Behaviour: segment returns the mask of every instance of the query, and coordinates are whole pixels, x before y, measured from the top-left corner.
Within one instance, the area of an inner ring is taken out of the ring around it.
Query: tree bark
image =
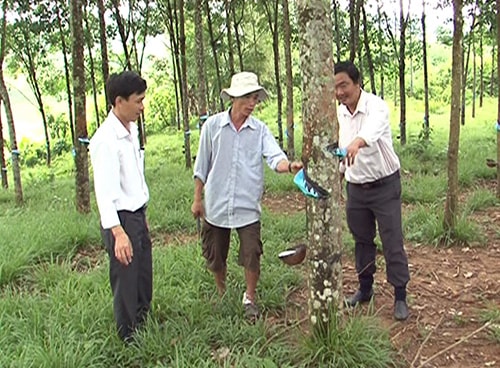
[[[452,53],[452,75],[450,125],[448,151],[448,184],[445,207],[444,218],[444,228],[449,234],[453,234],[455,230],[458,201],[458,153],[459,149],[461,100],[460,96],[463,73],[462,69],[463,65],[462,38],[463,21],[462,14],[462,0],[453,0],[453,8],[454,12],[453,21],[454,25]]]
[[[131,62],[130,53],[128,47],[128,33],[125,29],[125,25],[122,17],[120,13],[120,0],[110,0],[113,6],[113,10],[114,16],[117,26],[125,58],[125,65],[128,70],[132,70],[132,66]]]
[[[497,109],[498,113],[497,118],[497,189],[496,193],[498,198],[500,198],[500,92],[497,95],[498,104]],[[497,35],[497,45],[500,45],[500,0],[496,0],[496,13]],[[497,47],[497,76],[497,80],[500,81],[500,69],[498,66],[500,66],[500,47]]]
[[[267,17],[270,31],[271,31],[273,42],[274,68],[275,79],[277,95],[277,115],[278,137],[278,142],[281,148],[284,148],[283,141],[282,114],[282,103],[283,97],[280,76],[280,64],[279,41],[278,16],[278,10],[279,0],[275,0],[271,1],[263,2]],[[270,8],[272,4],[272,10]]]
[[[349,0],[349,9],[350,31],[350,53],[349,60],[354,62],[356,57],[356,53],[358,49],[359,43],[359,34],[360,12],[360,8],[363,0]]]
[[[202,17],[203,5],[203,0],[196,0],[195,5],[195,32],[196,52],[197,62],[196,60],[197,72],[197,102],[200,128],[207,114],[206,82],[205,77],[204,51],[203,32],[203,21]]]
[[[468,75],[471,46],[474,35],[474,30],[476,22],[476,13],[474,7],[474,11],[472,14],[472,22],[468,36],[466,39],[467,43],[467,51],[465,56],[462,56],[462,61],[465,65],[462,66],[462,74],[463,72],[461,87],[462,96],[461,103],[461,124],[465,126],[466,118],[465,120],[466,102],[466,91]],[[464,51],[462,45],[462,52],[466,52]],[[463,43],[463,36],[462,41]]]
[[[400,33],[399,56],[399,84],[400,106],[400,141],[401,145],[406,145],[406,106],[405,65],[406,31],[409,15],[409,11],[405,17],[403,9],[403,0],[399,0],[400,4]]]
[[[181,75],[180,79],[181,85],[181,94],[182,112],[184,132],[184,142],[185,164],[188,169],[192,167],[192,162],[190,144],[189,110],[188,90],[187,85],[187,73],[186,50],[185,22],[184,17],[184,0],[178,0],[179,14],[179,28],[180,34],[179,39],[181,70]]]
[[[293,73],[292,68],[291,45],[291,32],[288,0],[283,0],[283,22],[284,44],[284,52],[286,76],[286,99],[287,133],[287,154],[289,160],[294,160],[295,156],[294,133],[294,114],[293,91]]]
[[[238,55],[239,67],[239,71],[244,71],[244,64],[242,46],[241,38],[239,30],[239,26],[241,22],[243,19],[245,4],[246,0],[242,0],[240,5],[242,9],[241,10],[241,15],[237,20],[236,13],[236,4],[235,6],[231,6],[232,18],[233,28],[234,26],[235,37]]]
[[[10,100],[7,89],[5,84],[3,71],[3,67],[0,63],[0,96],[4,103],[4,108],[7,120],[10,141],[11,153],[12,166],[13,170],[13,174],[16,196],[16,205],[22,205],[24,201],[23,196],[22,184],[20,170],[19,155],[20,153],[18,147],[16,138],[15,127]],[[2,63],[3,65],[3,56],[2,58]]]
[[[172,9],[170,1],[165,1],[166,9],[162,9],[165,23],[169,36],[169,41],[170,45],[174,87],[176,108],[175,111],[175,116],[177,128],[179,130],[181,129],[180,120],[181,103],[179,102],[181,93],[180,88],[181,71],[180,62],[178,40],[178,31],[176,9]]]
[[[476,113],[476,100],[477,80],[477,73],[476,52],[476,47],[475,42],[473,37],[472,43],[473,67],[472,65],[473,73],[472,94],[472,100],[471,117],[474,118]]]
[[[106,101],[107,111],[110,107],[110,103],[105,86],[107,81],[109,78],[109,66],[107,44],[106,28],[105,17],[105,9],[103,0],[97,0],[98,11],[99,25],[99,33],[100,37],[99,39],[100,43],[101,57],[101,66],[103,81],[104,85],[103,86]]]
[[[207,17],[207,23],[208,27],[213,59],[214,59],[214,64],[217,78],[216,83],[217,90],[215,95],[218,95],[220,111],[224,111],[224,102],[220,96],[220,92],[222,87],[220,71],[218,54],[216,46],[216,39],[214,38],[214,34],[212,25],[211,12],[210,7],[207,0],[205,3],[205,9]]]
[[[339,7],[338,0],[332,0],[332,7],[334,19],[333,18],[334,22],[335,42],[336,48],[335,53],[337,62],[340,62],[342,49],[341,46],[341,33],[339,25],[339,16],[338,11],[339,13]]]
[[[6,164],[5,155],[5,150],[4,152],[5,147],[3,133],[3,125],[1,117],[1,113],[0,116],[0,168],[2,187],[6,189],[8,189],[8,177]],[[0,98],[0,110],[1,108],[2,101]]]
[[[484,82],[484,57],[483,36],[484,38],[483,31],[483,24],[481,21],[481,26],[479,39],[480,45],[479,44],[480,60],[480,72],[479,70],[480,78],[480,84],[479,103],[479,107],[482,108],[483,107],[484,95],[484,87],[485,89]]]
[[[228,64],[230,75],[233,75],[235,70],[234,65],[234,57],[233,46],[231,18],[231,0],[224,0],[225,9],[226,23],[227,40],[228,52]]]
[[[58,26],[61,42],[62,51],[64,63],[65,79],[66,92],[67,96],[69,124],[70,130],[71,135],[72,145],[75,146],[75,131],[73,111],[73,105],[71,88],[70,75],[70,63],[67,56],[69,52],[68,48],[66,44],[65,33],[62,22],[61,16],[59,12],[59,6],[55,9],[57,20]]]
[[[327,145],[338,139],[338,126],[334,86],[332,38],[332,24],[329,0],[301,0],[297,2],[300,48],[300,63],[303,76],[302,81],[302,118],[304,129],[303,162],[309,176],[330,192],[330,196],[326,199],[308,200],[307,207],[307,215],[309,246],[308,255],[309,277],[309,315],[312,326],[320,331],[328,331],[328,322],[337,316],[330,312],[340,313],[343,305],[342,290],[341,244],[342,212],[340,202],[340,176],[337,160],[324,149]]]
[[[493,96],[494,91],[495,77],[495,63],[497,58],[496,57],[498,51],[498,47],[495,46],[497,45],[493,45],[491,52],[491,65],[492,63],[490,81],[489,88],[489,92],[490,96]],[[497,65],[497,69],[498,71],[498,67]]]
[[[4,108],[7,121],[10,142],[12,166],[15,190],[16,204],[19,206],[23,204],[23,194],[19,160],[19,152],[16,137],[14,120],[9,95],[5,83],[3,69],[4,57],[5,59],[7,33],[6,28],[6,16],[8,9],[8,0],[3,0],[2,5],[2,16],[0,28],[0,100],[2,100],[4,104]]]
[[[385,86],[384,82],[385,82],[384,78],[385,74],[384,70],[385,66],[384,41],[382,26],[382,16],[381,9],[382,5],[378,0],[377,2],[378,27],[378,48],[381,62],[380,69],[380,88],[379,95],[382,99],[384,98]]]
[[[429,93],[428,70],[427,45],[426,38],[426,21],[425,4],[426,0],[422,0],[422,16],[421,20],[422,28],[422,38],[423,60],[424,86],[424,139],[427,140],[429,139],[430,128],[429,113]]]
[[[73,70],[74,108],[76,121],[75,130],[77,140],[82,139],[87,139],[86,111],[85,107],[86,97],[85,79],[84,54],[85,42],[83,36],[83,11],[82,0],[71,0],[71,25],[73,44],[72,50]],[[75,146],[76,154],[75,160],[76,162],[76,208],[80,213],[90,213],[90,201],[89,178],[88,161],[87,144],[82,141],[78,141]]]
[[[90,79],[92,87],[92,92],[94,108],[95,113],[96,117],[96,127],[98,128],[100,125],[100,121],[98,101],[98,96],[97,85],[95,75],[95,65],[94,58],[92,50],[94,42],[93,43],[92,35],[90,27],[88,20],[88,15],[86,8],[86,4],[84,4],[84,17],[85,25],[87,32],[85,32],[85,38],[89,59],[89,65]]]
[[[368,27],[369,26],[364,5],[362,5],[361,8],[363,19],[363,37],[364,45],[366,52],[366,60],[368,64],[370,82],[371,88],[371,92],[376,95],[375,74],[375,69],[371,53],[369,36]]]

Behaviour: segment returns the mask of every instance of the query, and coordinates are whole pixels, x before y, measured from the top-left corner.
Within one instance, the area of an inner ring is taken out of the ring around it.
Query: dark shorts
[[[226,268],[227,262],[227,258],[229,250],[231,229],[218,227],[203,221],[201,234],[202,240],[202,253],[207,262],[207,268],[214,272],[218,272]],[[260,257],[263,253],[263,248],[261,238],[261,227],[260,220],[254,223],[240,228],[236,228],[239,238],[240,244],[239,251],[238,264],[253,272],[260,272]]]

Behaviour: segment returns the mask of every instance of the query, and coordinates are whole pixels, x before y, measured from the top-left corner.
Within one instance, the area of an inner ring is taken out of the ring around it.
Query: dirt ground
[[[454,367],[459,368],[500,367],[500,344],[493,340],[491,327],[482,320],[482,314],[490,305],[500,309],[500,208],[497,206],[475,213],[475,220],[481,225],[488,240],[487,246],[459,246],[446,248],[407,243],[405,245],[408,254],[411,280],[408,286],[408,302],[410,310],[410,318],[404,322],[398,322],[393,319],[393,288],[385,279],[385,267],[382,254],[377,259],[377,269],[375,290],[374,309],[384,325],[389,329],[393,345],[402,357],[408,367]],[[296,211],[305,211],[305,197],[298,193],[284,196],[265,195],[263,205],[273,212],[288,213]],[[344,292],[347,296],[357,289],[357,279],[352,255],[347,254],[343,260]],[[304,285],[304,289],[290,297],[295,305],[297,302],[306,303],[306,290]]]

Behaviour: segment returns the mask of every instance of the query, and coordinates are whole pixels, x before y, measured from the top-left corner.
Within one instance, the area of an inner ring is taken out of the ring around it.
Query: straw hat
[[[240,72],[233,75],[231,81],[231,86],[222,90],[221,92],[221,96],[224,101],[227,101],[231,99],[231,97],[241,97],[250,93],[259,91],[259,100],[261,101],[265,100],[268,96],[268,92],[263,87],[259,85],[257,75],[251,72]]]

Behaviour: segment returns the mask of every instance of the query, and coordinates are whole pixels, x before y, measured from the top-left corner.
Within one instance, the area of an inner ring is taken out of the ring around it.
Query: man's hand
[[[112,228],[111,230],[115,239],[115,247],[114,245],[115,256],[118,261],[127,267],[132,261],[133,255],[133,250],[132,245],[128,236],[120,225]]]
[[[289,163],[289,171],[292,173],[296,173],[303,168],[303,163],[298,161],[294,161]]]
[[[354,164],[355,158],[359,151],[359,149],[366,146],[366,143],[363,138],[357,137],[346,147],[347,154],[346,152],[346,156],[344,160],[346,165],[348,166],[352,166]]]
[[[201,199],[199,200],[194,200],[192,205],[191,207],[191,211],[193,215],[194,218],[197,218],[204,217],[204,210],[202,201]]]

